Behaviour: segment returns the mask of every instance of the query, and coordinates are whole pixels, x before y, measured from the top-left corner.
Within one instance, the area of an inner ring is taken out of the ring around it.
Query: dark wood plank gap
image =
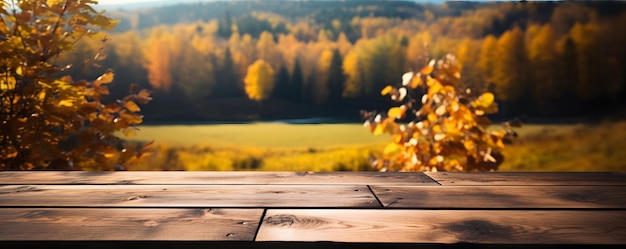
[[[262,222],[265,218],[267,211],[267,209],[263,209],[262,215],[261,216],[258,222],[258,224],[255,230],[253,241],[256,241],[256,238],[260,229]]]
[[[373,196],[376,200],[380,206],[380,207],[384,207],[383,203],[381,201],[372,189],[370,185],[366,186],[368,187],[368,189]]]

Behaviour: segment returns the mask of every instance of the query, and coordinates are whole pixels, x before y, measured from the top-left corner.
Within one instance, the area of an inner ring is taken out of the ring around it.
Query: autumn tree
[[[479,42],[466,38],[461,41],[458,45],[456,51],[458,63],[463,77],[462,85],[473,90],[482,92],[488,90],[487,82],[485,82],[483,75],[477,64],[475,60],[479,57],[480,50],[480,46]]]
[[[341,56],[345,56],[352,47],[352,44],[348,39],[345,33],[344,32],[340,32],[342,33],[339,33],[336,43],[337,49],[338,49]]]
[[[575,87],[571,87],[578,82],[578,72],[577,68],[578,66],[576,50],[576,46],[573,41],[570,37],[565,37],[559,44],[561,56],[560,57],[562,68],[561,67],[562,74],[560,75],[564,81],[567,85],[564,89],[563,94],[571,97],[575,95]]]
[[[330,104],[336,104],[340,102],[342,98],[342,94],[344,90],[345,76],[342,67],[343,59],[340,53],[340,49],[335,49],[332,54],[332,56],[328,71],[327,79],[327,83],[329,96],[328,96]]]
[[[537,101],[540,110],[547,110],[549,100],[560,97],[563,93],[563,89],[560,85],[561,80],[558,75],[559,57],[556,50],[557,38],[555,32],[550,24],[545,24],[539,28],[538,32],[531,38],[528,47],[528,56],[532,80],[528,83],[532,89],[532,94]]]
[[[381,87],[384,83],[380,82],[388,82],[392,81],[395,75],[401,74],[405,66],[405,61],[406,49],[401,45],[400,40],[390,35],[386,35],[369,40],[359,40],[351,51],[344,58],[343,66],[344,72],[347,78],[344,92],[344,96],[353,98],[356,97],[373,97],[377,91],[375,89]]]
[[[303,92],[304,78],[301,66],[299,60],[296,59],[294,64],[293,73],[292,73],[290,82],[289,87],[289,93],[293,102],[296,103],[302,103],[303,101]]]
[[[288,101],[290,98],[289,88],[290,82],[290,77],[289,72],[285,66],[281,66],[279,69],[277,74],[275,78],[274,90],[272,94],[272,96],[278,99],[280,99]]]
[[[497,51],[497,39],[494,35],[489,35],[483,39],[480,50],[478,60],[476,63],[477,67],[481,74],[483,79],[488,85],[493,84],[494,78],[494,67],[496,63],[496,59],[495,59]]]
[[[260,34],[259,39],[257,43],[257,58],[265,61],[270,64],[274,68],[279,68],[282,63],[282,57],[274,40],[274,36],[270,33],[265,31]]]
[[[431,35],[428,31],[423,31],[410,38],[407,50],[406,56],[407,68],[411,68],[415,69],[419,68],[427,63],[430,56],[430,52],[429,49],[432,45],[433,39]]]
[[[163,31],[154,29],[146,42],[147,43],[144,49],[144,56],[146,59],[144,66],[148,72],[148,80],[153,88],[165,91],[169,91],[173,83],[173,77],[171,71],[172,59],[172,55],[170,52],[170,47],[167,34]]]
[[[111,30],[117,25],[115,21],[94,10],[91,1],[59,0],[55,1],[23,0],[24,1],[0,2],[0,97],[0,170],[61,169],[79,169],[102,170],[121,169],[144,155],[142,151],[125,145],[115,132],[122,131],[130,135],[134,132],[133,126],[142,122],[138,104],[144,104],[151,100],[148,91],[132,88],[130,95],[107,104],[101,102],[110,93],[107,87],[114,79],[114,73],[110,69],[93,81],[75,80],[67,76],[57,77],[72,65],[58,65],[52,62],[54,58],[71,50],[76,42],[82,39],[108,40],[107,35],[100,30]]]
[[[232,18],[230,14],[230,11],[227,10],[225,13],[223,18],[219,19],[218,23],[218,27],[217,34],[223,38],[227,39],[231,36],[232,32]]]
[[[240,83],[241,79],[237,74],[235,62],[234,62],[230,47],[226,47],[223,51],[223,56],[221,56],[216,64],[215,75],[215,87],[213,93],[214,96],[226,98],[238,97],[243,96],[242,88]]]
[[[515,28],[506,32],[498,39],[496,51],[496,62],[493,71],[493,82],[495,86],[495,93],[502,101],[516,101],[526,93],[528,80],[527,62],[525,48],[523,32],[519,27]]]
[[[314,104],[319,105],[325,104],[328,100],[329,96],[329,88],[328,86],[329,72],[333,57],[333,52],[329,50],[325,50],[320,57],[317,64],[314,75],[316,76],[314,80],[310,82],[311,86],[313,101]]]
[[[175,65],[172,71],[175,72],[175,84],[182,90],[189,101],[194,105],[200,109],[202,102],[210,96],[215,84],[214,73],[214,69],[210,56],[204,56],[197,50],[190,46],[183,46],[179,55],[180,58]]]
[[[577,65],[576,70],[578,81],[574,83],[573,87],[577,96],[585,100],[589,100],[599,95],[603,88],[595,81],[599,75],[598,74],[598,69],[595,65],[600,61],[597,46],[598,27],[596,23],[589,23],[585,24],[577,23],[570,29],[569,36],[572,40],[573,44],[576,49],[576,59]]]
[[[274,84],[274,71],[270,65],[266,62],[262,60],[258,60],[248,67],[248,71],[246,76],[244,80],[246,93],[249,99],[258,101],[262,101],[270,97],[273,90]]]
[[[112,47],[112,52],[107,55],[107,60],[111,66],[115,65],[115,71],[117,76],[129,81],[129,83],[134,83],[147,86],[146,77],[147,73],[143,64],[145,60],[143,56],[141,36],[134,32],[126,32],[122,33],[119,33],[112,35],[111,40],[107,44]],[[120,93],[127,90],[120,87]]]
[[[352,98],[361,96],[364,91],[362,85],[365,79],[364,70],[361,59],[359,57],[358,47],[349,52],[345,57],[342,64],[342,68],[346,76],[346,83],[343,91],[342,96]],[[358,42],[356,46],[360,45]]]

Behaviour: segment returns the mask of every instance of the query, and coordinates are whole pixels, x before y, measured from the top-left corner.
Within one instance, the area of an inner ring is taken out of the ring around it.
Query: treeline
[[[218,1],[126,12],[113,10],[112,15],[122,20],[121,29],[111,34],[104,46],[108,56],[99,66],[115,69],[118,81],[112,87],[113,93],[123,93],[131,82],[153,89],[155,100],[142,111],[148,120],[238,120],[260,118],[292,118],[313,115],[339,116],[356,115],[358,109],[386,108],[387,101],[380,96],[380,91],[386,84],[397,84],[404,72],[421,68],[432,58],[441,58],[447,54],[456,55],[462,70],[463,88],[470,87],[475,91],[492,90],[501,104],[501,115],[586,115],[610,112],[623,106],[626,95],[626,34],[621,31],[626,24],[626,4],[622,2],[524,2],[487,3],[453,2],[442,5],[422,5],[411,2],[391,1],[268,1],[260,2]],[[244,85],[249,66],[259,59],[269,64],[273,73],[270,96],[259,103],[248,100]],[[101,46],[100,42],[84,40],[74,54],[60,58],[58,62],[73,64],[72,74],[80,78],[92,78],[101,71],[76,58],[82,58]]]

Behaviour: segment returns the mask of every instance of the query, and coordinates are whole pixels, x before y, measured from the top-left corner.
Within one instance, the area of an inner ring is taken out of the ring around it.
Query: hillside
[[[438,4],[409,1],[214,1],[145,6],[148,8],[107,9],[109,14],[122,21],[111,34],[104,48],[109,56],[97,65],[116,70],[118,82],[111,90],[119,95],[127,90],[130,82],[154,90],[155,101],[144,109],[146,119],[199,121],[230,120],[246,117],[273,118],[301,118],[313,115],[351,117],[361,110],[384,110],[392,103],[378,94],[386,85],[399,83],[402,73],[423,67],[431,58],[438,59],[455,54],[462,76],[458,89],[471,88],[476,92],[493,91],[500,105],[500,119],[520,115],[552,117],[606,114],[623,108],[626,103],[626,48],[626,37],[623,32],[614,32],[626,25],[626,2],[450,2]],[[270,64],[273,74],[268,96],[258,104],[248,101],[244,82],[250,65],[261,59]],[[70,72],[75,78],[94,78],[99,71],[79,59],[94,56],[87,53],[103,46],[96,41],[86,41],[78,45],[75,53],[59,59],[60,64],[84,65]]]

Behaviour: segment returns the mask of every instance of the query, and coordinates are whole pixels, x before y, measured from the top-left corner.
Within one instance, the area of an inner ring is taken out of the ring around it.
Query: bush
[[[502,152],[506,143],[517,135],[511,128],[521,125],[520,122],[505,122],[503,130],[494,130],[488,129],[492,123],[485,115],[497,112],[498,108],[493,94],[489,92],[475,94],[470,89],[460,90],[461,73],[455,58],[449,54],[446,58],[437,61],[433,60],[418,72],[407,72],[402,77],[402,86],[396,87],[390,85],[381,90],[381,95],[388,95],[400,105],[389,109],[386,113],[362,112],[366,120],[364,126],[369,128],[374,135],[386,134],[392,135],[392,141],[384,149],[382,157],[374,161],[373,166],[380,171],[492,171],[497,169],[504,159]],[[411,120],[406,125],[398,122]]]

